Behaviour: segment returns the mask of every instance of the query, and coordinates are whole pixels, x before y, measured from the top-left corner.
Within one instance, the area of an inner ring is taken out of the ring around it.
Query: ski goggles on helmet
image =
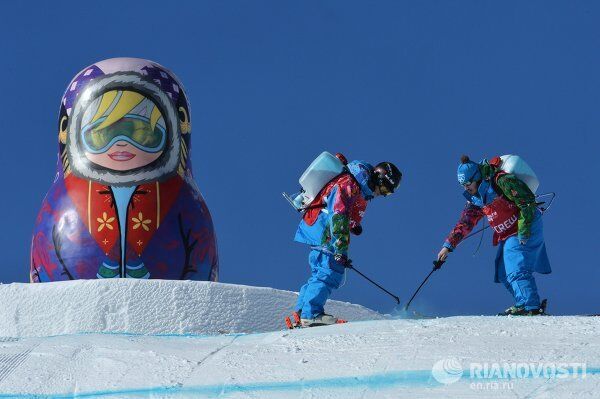
[[[394,187],[388,179],[386,179],[386,176],[378,173],[376,175],[375,182],[375,186],[379,188],[379,191],[381,195],[386,196],[393,194],[395,190]]]
[[[388,170],[388,168],[380,167],[375,168],[375,186],[379,187],[379,191],[383,196],[387,196],[394,193],[396,188],[399,187],[400,182],[399,178],[397,182],[395,182],[392,176],[392,170]]]
[[[129,143],[141,150],[150,153],[155,153],[163,150],[166,142],[166,129],[159,124],[155,124],[153,129],[149,119],[140,115],[130,114],[126,114],[123,118],[109,126],[100,129],[96,129],[105,121],[106,117],[102,117],[93,123],[85,127],[81,132],[81,140],[86,150],[91,153],[96,154],[104,153],[118,141],[124,141]]]
[[[385,184],[377,186],[379,187],[379,191],[381,195],[386,196],[391,195],[394,191],[395,190],[388,188]]]

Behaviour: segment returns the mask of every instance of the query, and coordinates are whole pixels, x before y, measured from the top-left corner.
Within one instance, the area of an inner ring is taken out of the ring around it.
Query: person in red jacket
[[[459,182],[465,189],[463,195],[468,200],[459,220],[446,239],[444,244],[438,255],[438,260],[443,261],[472,230],[485,215],[494,232],[493,244],[499,246],[495,262],[495,282],[503,284],[514,298],[515,304],[498,315],[537,315],[545,313],[539,297],[534,272],[545,274],[551,273],[551,269],[545,246],[541,211],[536,207],[535,196],[526,184],[514,175],[500,170],[501,159],[496,157],[487,162],[475,163],[463,154],[457,173]]]
[[[345,265],[349,264],[348,253],[351,232],[358,235],[362,232],[361,223],[368,201],[377,196],[386,196],[392,194],[399,186],[402,175],[396,166],[389,162],[383,162],[374,167],[364,161],[353,161],[346,165],[346,171],[327,184],[311,204],[311,209],[307,210],[296,232],[295,241],[311,245],[309,261],[311,269],[311,276],[308,281],[300,290],[294,317],[304,326],[335,324],[339,319],[324,313],[324,305],[333,290],[339,287],[344,275]]]

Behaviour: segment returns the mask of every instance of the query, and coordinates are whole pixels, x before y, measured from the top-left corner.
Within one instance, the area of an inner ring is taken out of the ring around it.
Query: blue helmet
[[[374,169],[372,165],[366,162],[358,160],[356,160],[346,164],[348,170],[354,177],[358,183],[361,189],[363,196],[367,201],[373,198],[373,193],[371,189],[368,184]]]
[[[461,158],[461,162],[458,167],[457,172],[457,177],[460,184],[463,185],[476,181],[481,180],[482,176],[478,164],[470,160],[468,156],[463,155]]]

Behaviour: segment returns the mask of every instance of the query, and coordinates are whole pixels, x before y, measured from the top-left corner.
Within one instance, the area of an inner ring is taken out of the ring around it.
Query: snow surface
[[[113,279],[109,280],[83,280],[37,284],[27,284],[17,283],[0,286],[0,336],[21,337],[46,336],[87,332],[121,332],[141,334],[182,334],[255,333],[281,329],[284,317],[290,315],[296,302],[297,293],[269,288],[245,286],[210,282],[159,280]],[[349,320],[362,320],[383,319],[383,315],[359,305],[330,300],[327,304],[327,312]]]
[[[349,318],[378,319],[309,329],[282,330],[282,308],[292,306],[296,294],[277,290],[211,283],[161,281],[116,280],[0,286],[0,397],[43,397],[180,398],[405,398],[491,397],[521,398],[600,397],[600,317],[458,317],[422,320],[390,319],[357,305],[330,302],[328,309]],[[507,362],[586,363],[586,378],[520,378],[512,380],[477,380],[468,374],[471,362]],[[432,377],[433,364],[450,358],[466,370],[459,381],[445,385]],[[244,334],[217,334],[221,328],[230,331],[273,330],[269,332]]]

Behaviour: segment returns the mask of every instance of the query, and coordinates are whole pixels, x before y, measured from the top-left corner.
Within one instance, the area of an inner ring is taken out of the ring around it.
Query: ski
[[[416,311],[409,311],[404,308],[399,313],[395,314],[395,318],[411,320],[434,319],[448,317],[446,316],[433,316],[420,313]],[[551,316],[546,313],[547,305],[547,299],[543,299],[540,304],[540,311],[539,315],[542,316]],[[600,314],[596,315],[583,315],[586,316],[600,316]],[[512,317],[520,317],[516,315]],[[500,317],[506,317],[505,315]]]
[[[309,326],[301,326],[303,325],[294,326],[293,329],[298,329],[311,328],[318,327],[329,326],[337,324],[344,324],[349,323],[345,320],[339,319],[336,323],[332,324],[313,324]]]
[[[324,324],[316,323],[309,326],[302,326],[301,319],[300,315],[296,312],[293,312],[292,317],[286,316],[284,320],[287,328],[288,329],[308,328],[332,325],[334,324]],[[342,319],[338,319],[335,324],[344,324],[348,321]]]

